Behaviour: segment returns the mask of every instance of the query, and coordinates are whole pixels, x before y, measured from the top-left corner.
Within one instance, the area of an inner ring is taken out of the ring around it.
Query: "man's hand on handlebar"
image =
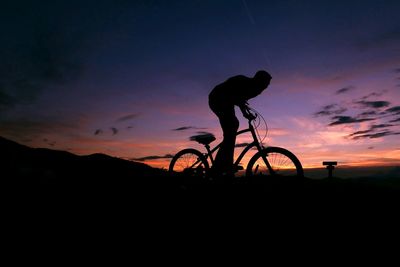
[[[250,110],[249,105],[245,100],[241,105],[239,105],[240,108],[242,112],[244,117],[249,120],[253,120],[257,118],[257,115],[252,113]]]

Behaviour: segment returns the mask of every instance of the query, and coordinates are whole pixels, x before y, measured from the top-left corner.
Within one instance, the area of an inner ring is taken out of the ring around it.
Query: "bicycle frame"
[[[247,122],[249,123],[249,127],[247,129],[241,130],[236,133],[236,136],[238,136],[245,133],[250,132],[253,138],[253,142],[247,145],[244,149],[240,154],[234,163],[234,168],[236,168],[237,167],[244,156],[251,148],[256,147],[258,151],[260,151],[264,148],[260,143],[258,140],[254,127],[252,124],[252,119]],[[206,160],[210,158],[211,163],[214,164],[214,159],[212,155],[215,151],[219,149],[222,143],[222,142],[212,149],[211,150],[209,145],[205,145],[207,152],[204,156],[205,156]],[[264,162],[272,174],[274,172],[266,157],[262,157],[264,161]]]

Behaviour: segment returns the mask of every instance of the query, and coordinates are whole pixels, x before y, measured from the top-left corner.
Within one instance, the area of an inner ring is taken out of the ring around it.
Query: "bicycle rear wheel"
[[[206,178],[209,169],[209,165],[206,159],[203,154],[199,151],[194,149],[184,149],[176,154],[172,159],[169,166],[169,172],[191,177]]]
[[[268,147],[263,150],[255,154],[250,160],[247,167],[246,172],[246,176],[251,176],[258,175],[274,177],[304,177],[304,174],[302,166],[300,162],[294,154],[287,150],[283,148],[277,147]],[[268,165],[266,161],[269,163],[270,167],[269,169]]]

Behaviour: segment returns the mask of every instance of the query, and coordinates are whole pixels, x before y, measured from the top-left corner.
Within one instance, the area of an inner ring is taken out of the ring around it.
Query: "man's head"
[[[255,75],[253,78],[258,86],[262,87],[263,89],[267,88],[270,83],[272,76],[267,72],[263,70],[259,70]]]

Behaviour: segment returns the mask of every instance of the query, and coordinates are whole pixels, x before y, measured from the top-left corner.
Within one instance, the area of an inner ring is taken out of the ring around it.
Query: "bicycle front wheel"
[[[194,149],[184,149],[176,154],[172,159],[169,166],[169,172],[174,173],[181,174],[185,176],[192,177],[206,178],[209,169],[209,165],[206,159],[203,154],[199,151]]]
[[[301,164],[297,157],[292,153],[284,148],[276,147],[268,147],[255,154],[250,160],[247,167],[246,172],[246,176],[259,175],[274,177],[303,177],[304,175],[303,169]]]

